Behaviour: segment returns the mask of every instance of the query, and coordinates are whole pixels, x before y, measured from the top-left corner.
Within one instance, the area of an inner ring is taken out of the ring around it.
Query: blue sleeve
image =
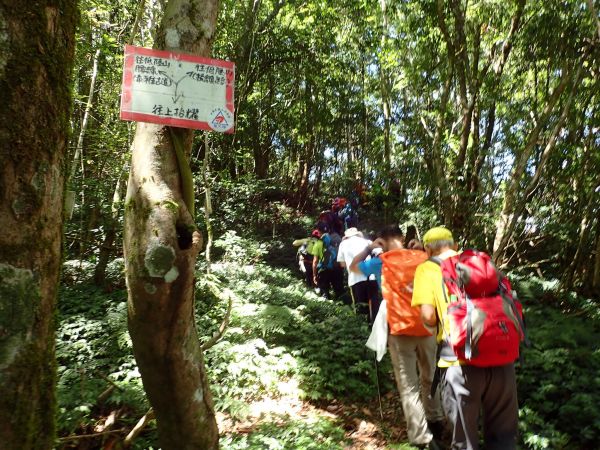
[[[363,274],[367,276],[374,275],[378,278],[381,274],[382,268],[382,262],[379,257],[375,257],[361,262],[357,265]]]

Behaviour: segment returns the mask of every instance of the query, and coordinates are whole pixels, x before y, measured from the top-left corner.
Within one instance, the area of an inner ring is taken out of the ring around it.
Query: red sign
[[[156,50],[126,45],[121,100],[121,119],[135,121],[155,123],[178,127],[233,133],[234,127],[234,90],[235,66],[232,62],[201,57],[187,54]]]

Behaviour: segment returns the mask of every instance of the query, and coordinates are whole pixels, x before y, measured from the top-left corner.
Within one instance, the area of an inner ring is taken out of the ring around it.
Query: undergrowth
[[[600,326],[597,303],[570,293],[559,293],[555,291],[557,283],[533,277],[515,279],[517,290],[525,305],[526,323],[532,346],[523,350],[524,361],[517,371],[520,411],[520,423],[521,437],[525,447],[535,449],[597,449],[600,438],[600,338]]]
[[[221,441],[221,447],[232,450],[250,449],[255,450],[289,450],[293,449],[314,450],[342,450],[346,447],[347,441],[344,435],[344,431],[339,424],[323,418],[315,418],[308,420],[286,420],[282,423],[265,423],[249,435],[234,435],[224,437]]]
[[[222,339],[206,352],[206,364],[217,410],[226,413],[234,421],[244,420],[250,413],[249,404],[256,400],[294,396],[317,403],[334,399],[341,403],[366,402],[376,396],[375,368],[372,354],[364,345],[369,331],[365,319],[356,315],[349,307],[320,298],[308,290],[290,269],[273,265],[273,261],[294,260],[288,243],[271,238],[267,243],[229,232],[217,241],[222,257],[212,268],[211,277],[204,274],[206,267],[201,263],[197,277],[196,310],[198,328],[204,342],[217,330],[227,310],[227,300],[215,294],[215,287],[232,292],[233,304],[229,327]],[[520,407],[521,448],[533,449],[594,449],[600,437],[600,349],[600,330],[597,303],[568,293],[557,293],[555,283],[534,278],[514,276],[513,280],[523,302],[532,347],[524,350],[525,363],[517,369]],[[132,353],[126,323],[126,292],[120,288],[109,294],[85,283],[65,286],[61,292],[57,338],[59,425],[60,436],[92,433],[112,411],[118,411],[120,427],[130,429],[149,408]],[[286,418],[264,421],[248,433],[226,434],[221,437],[221,449],[339,449],[347,445],[343,425],[318,415],[309,421]],[[137,449],[157,448],[154,422],[134,444]],[[385,392],[394,389],[388,357],[380,366],[379,378]],[[63,442],[58,448],[74,448]]]

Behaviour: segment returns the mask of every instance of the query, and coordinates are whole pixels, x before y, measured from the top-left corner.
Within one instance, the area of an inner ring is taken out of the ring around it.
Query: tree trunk
[[[600,293],[600,224],[597,224],[597,233],[595,255],[594,264],[594,268],[592,282],[592,286],[594,290],[598,293]]]
[[[254,163],[254,172],[257,178],[261,180],[268,178],[269,172],[270,154],[269,156],[270,151],[269,147],[265,147],[265,145],[260,140],[260,135],[259,137],[259,142],[255,145],[253,149]]]
[[[504,197],[502,210],[496,220],[496,232],[494,242],[494,250],[493,259],[497,264],[500,260],[509,237],[507,232],[509,228],[513,213],[517,203],[517,194],[521,184],[522,177],[525,172],[527,164],[537,142],[540,133],[548,121],[550,116],[553,111],[558,100],[570,81],[573,75],[573,71],[565,71],[557,87],[549,98],[541,118],[530,133],[525,147],[515,160]]]
[[[572,290],[575,280],[575,274],[578,267],[580,266],[583,254],[587,246],[587,243],[590,232],[590,225],[593,225],[593,220],[590,213],[593,211],[593,195],[587,205],[591,209],[586,209],[580,224],[578,244],[577,245],[576,251],[571,261],[563,275],[561,282],[562,289],[567,290]]]
[[[389,76],[385,66],[386,62],[385,60],[387,45],[387,38],[389,26],[388,21],[386,0],[380,0],[380,5],[382,17],[382,26],[381,51],[384,58],[380,58],[380,85],[382,101],[382,106],[384,122],[384,147],[383,158],[386,177],[390,175],[391,163],[391,106],[390,93],[391,89]]]
[[[82,121],[79,135],[70,171],[69,182],[72,183],[80,163],[84,140],[94,99],[95,88],[98,72],[98,64],[101,51],[99,48],[94,54],[93,61],[93,66],[87,102]]]
[[[304,105],[305,127],[305,142],[300,151],[300,161],[298,177],[298,207],[302,209],[305,207],[309,191],[310,175],[313,165],[313,161],[315,150],[314,115],[314,111],[312,98],[313,94],[313,84],[308,72],[305,75]]]
[[[210,273],[211,267],[211,250],[213,242],[213,233],[211,220],[212,210],[211,190],[210,169],[210,161],[211,151],[208,132],[204,132],[205,142],[205,147],[203,165],[203,180],[205,192],[205,205],[204,210],[207,235],[207,241],[205,251],[205,258],[207,265],[207,273]]]
[[[442,144],[442,140],[445,124],[446,109],[450,94],[452,74],[449,74],[444,84],[441,96],[440,107],[436,120],[436,128],[431,147],[425,154],[428,164],[432,171],[431,175],[438,190],[439,205],[438,209],[443,215],[444,221],[450,221],[452,216],[452,205],[447,178],[444,174],[444,161],[441,148]]]
[[[512,181],[505,195],[502,211],[496,221],[496,234],[494,242],[493,260],[496,264],[500,264],[507,244],[513,232],[520,213],[524,208],[538,183],[546,162],[555,146],[558,137],[564,123],[577,89],[583,66],[580,66],[577,70],[571,90],[565,103],[560,116],[550,135],[535,172],[522,197],[520,203],[517,204],[517,191],[529,157],[534,148],[542,126],[539,122],[530,135],[525,149],[516,161],[512,174]],[[558,99],[557,92],[562,93],[566,84],[565,80],[570,80],[570,76],[565,75],[552,95],[544,115],[544,122],[546,122],[554,105]]]
[[[106,231],[104,239],[100,247],[99,252],[98,261],[94,271],[94,283],[100,287],[104,287],[106,278],[106,268],[114,249],[115,240],[117,236],[118,220],[119,214],[121,207],[122,196],[124,185],[124,173],[126,173],[126,165],[124,165],[119,174],[115,187],[111,208],[111,213],[105,224]]]
[[[129,299],[129,329],[132,339],[134,353],[149,400],[156,414],[160,446],[164,449],[216,449],[218,445],[218,432],[202,354],[194,321],[194,288],[195,262],[202,245],[202,238],[195,225],[191,212],[192,204],[186,205],[182,190],[180,171],[174,149],[174,141],[183,146],[189,158],[193,135],[191,130],[175,129],[152,124],[139,123],[136,132],[125,209],[124,248]],[[183,52],[210,57],[218,10],[218,0],[170,0],[166,6],[163,21],[157,33],[157,48]]]
[[[74,34],[78,15],[75,1],[67,0],[24,2],[0,0],[0,163],[0,291],[0,448],[5,449],[50,449],[54,447],[55,427],[55,396],[54,319],[62,246],[63,200],[65,176],[65,159],[68,137],[71,96],[69,84],[73,62]]]

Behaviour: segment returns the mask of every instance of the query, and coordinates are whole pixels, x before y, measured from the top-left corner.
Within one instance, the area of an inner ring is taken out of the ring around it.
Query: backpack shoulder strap
[[[427,261],[430,261],[438,265],[439,266],[441,266],[442,262],[441,258],[440,258],[436,256],[430,256]]]

